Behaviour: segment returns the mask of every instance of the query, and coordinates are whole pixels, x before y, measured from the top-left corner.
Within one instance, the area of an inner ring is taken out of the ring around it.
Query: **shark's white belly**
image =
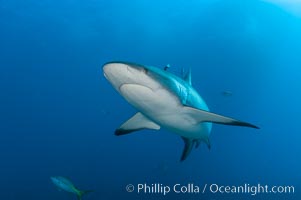
[[[200,123],[190,116],[185,113],[182,105],[178,97],[174,95],[174,94],[158,84],[159,85],[151,85],[152,88],[144,86],[137,84],[123,84],[119,89],[120,92],[129,103],[135,107],[138,111],[142,113],[146,116],[151,120],[163,127],[179,135],[187,138],[198,139],[203,139],[208,137],[209,133],[207,127],[204,123]]]

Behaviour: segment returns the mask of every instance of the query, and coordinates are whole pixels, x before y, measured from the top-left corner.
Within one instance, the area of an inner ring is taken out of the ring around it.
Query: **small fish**
[[[93,191],[91,190],[85,190],[87,191],[77,189],[73,184],[71,181],[64,177],[60,176],[55,176],[50,178],[54,185],[57,186],[58,189],[61,190],[71,193],[75,194],[76,195],[78,200],[81,200],[83,195],[89,193]]]
[[[223,91],[221,94],[226,97],[229,97],[233,95],[234,94],[230,91]]]
[[[164,67],[164,71],[168,70],[170,68],[170,64],[168,64]]]

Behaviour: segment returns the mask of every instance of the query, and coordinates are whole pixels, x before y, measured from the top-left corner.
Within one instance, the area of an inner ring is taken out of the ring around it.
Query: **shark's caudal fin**
[[[181,157],[181,161],[183,161],[187,158],[191,151],[193,147],[193,140],[188,138],[182,137],[182,140],[183,138],[185,145],[184,143],[184,147],[183,152]]]
[[[160,126],[150,120],[142,114],[139,112],[132,117],[124,123],[115,131],[115,135],[122,135],[130,133],[136,131],[144,129],[148,129],[159,130],[160,128]]]
[[[82,196],[89,193],[93,192],[93,190],[82,190],[84,191],[79,191],[77,197],[78,200],[82,200]]]
[[[189,155],[193,147],[195,146],[195,148],[198,148],[201,142],[201,140],[193,139],[182,137],[181,138],[183,139],[184,143],[184,147],[183,152],[181,157],[181,161],[184,161]]]
[[[205,122],[209,122],[221,124],[236,126],[242,126],[259,129],[260,128],[252,124],[234,119],[229,117],[227,117],[210,112],[203,110],[201,110],[190,107],[185,106],[184,108],[184,112],[189,115],[191,116],[198,121],[200,122],[198,123]]]

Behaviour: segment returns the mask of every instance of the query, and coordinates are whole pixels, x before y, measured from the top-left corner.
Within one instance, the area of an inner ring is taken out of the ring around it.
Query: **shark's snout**
[[[116,78],[120,78],[124,76],[133,76],[138,75],[142,73],[144,73],[147,71],[143,67],[131,65],[126,63],[120,63],[116,62],[118,63],[108,63],[104,65],[103,70],[106,77],[115,76]]]
[[[103,71],[106,78],[108,79],[112,78],[118,74],[118,72],[121,72],[123,68],[121,65],[113,63],[107,63],[109,64],[105,64],[103,68]]]
[[[127,81],[128,73],[127,66],[123,64],[119,63],[107,63],[109,64],[105,64],[103,68],[104,75],[109,82],[118,90],[119,87]]]
[[[115,62],[117,63],[108,63],[104,65],[103,69],[104,75],[113,86],[118,90],[124,84],[135,84],[139,82],[139,77],[145,75],[146,71],[143,67],[135,66],[125,63],[121,63]]]

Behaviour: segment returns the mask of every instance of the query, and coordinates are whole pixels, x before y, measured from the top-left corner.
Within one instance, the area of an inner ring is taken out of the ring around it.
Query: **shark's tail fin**
[[[93,190],[80,190],[78,194],[77,193],[77,198],[78,200],[82,200],[82,196],[89,193],[93,192]]]

